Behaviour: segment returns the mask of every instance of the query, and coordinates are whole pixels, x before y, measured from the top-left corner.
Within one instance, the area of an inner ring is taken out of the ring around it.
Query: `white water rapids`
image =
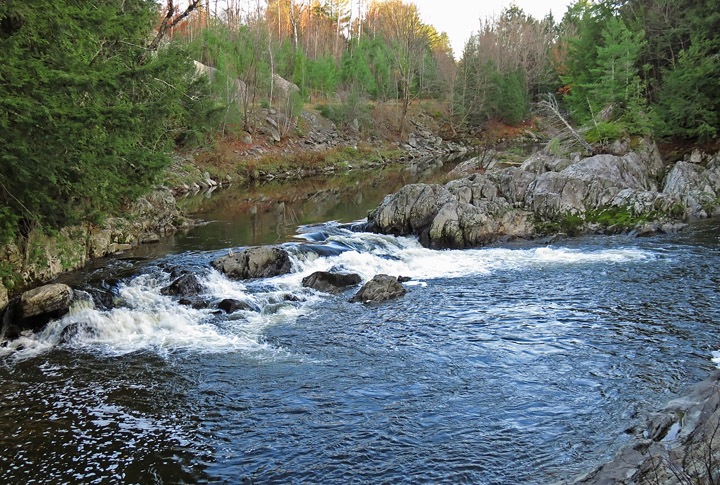
[[[151,351],[160,354],[181,350],[204,352],[243,352],[267,359],[284,351],[263,341],[263,330],[278,322],[292,322],[299,317],[319,309],[327,298],[348,298],[352,291],[338,296],[331,296],[302,287],[302,279],[316,271],[337,271],[358,273],[365,282],[380,273],[412,277],[407,286],[416,286],[411,291],[422,292],[426,280],[467,277],[488,278],[500,271],[520,271],[557,266],[598,265],[602,267],[653,260],[655,254],[638,248],[623,248],[582,250],[548,246],[518,249],[494,248],[437,251],[424,248],[414,239],[358,232],[330,223],[305,229],[300,236],[312,244],[289,244],[285,246],[291,256],[292,274],[268,279],[243,282],[231,281],[210,267],[198,275],[204,289],[203,299],[216,303],[225,297],[247,302],[258,310],[239,311],[229,315],[221,314],[216,308],[196,309],[179,304],[176,298],[162,295],[160,290],[172,281],[170,273],[158,269],[121,282],[115,289],[115,307],[109,310],[96,309],[91,302],[82,301],[75,304],[68,315],[47,325],[43,331],[33,334],[29,332],[0,348],[0,357],[12,354],[15,359],[27,358],[60,346],[118,355],[139,351]],[[207,263],[219,253],[206,253]]]

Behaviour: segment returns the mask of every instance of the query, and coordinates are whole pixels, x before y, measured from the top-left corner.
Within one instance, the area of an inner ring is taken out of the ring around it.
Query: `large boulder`
[[[21,330],[36,330],[41,328],[51,320],[59,318],[66,314],[74,300],[74,292],[70,287],[64,284],[49,284],[25,292],[18,298],[13,299],[7,307],[3,317],[3,326],[6,330],[5,337],[9,338],[18,337]]]
[[[437,249],[446,248],[470,248],[494,242],[502,238],[526,238],[532,236],[534,231],[530,212],[517,209],[512,209],[502,197],[492,200],[478,201],[476,206],[462,202],[452,202],[443,206],[434,219],[427,235],[427,241],[422,241],[426,246]]]
[[[161,294],[165,295],[186,297],[195,296],[203,292],[203,288],[196,275],[189,273],[181,276],[175,280],[168,286],[161,289]]]
[[[279,247],[261,246],[246,249],[236,254],[231,254],[218,258],[211,263],[212,267],[224,274],[229,278],[236,279],[267,278],[290,273],[291,269],[291,263],[287,251]]]
[[[396,277],[383,274],[379,274],[365,284],[349,301],[366,303],[375,302],[380,302],[401,297],[407,293],[407,291]]]
[[[318,271],[302,279],[302,285],[322,292],[333,293],[339,293],[345,290],[349,287],[358,285],[362,280],[359,275],[350,273],[333,273],[322,271]]]
[[[441,207],[455,199],[448,189],[443,186],[434,184],[411,184],[403,187],[396,193],[388,195],[379,206],[368,215],[368,229],[371,231],[398,235],[419,234],[429,227]]]

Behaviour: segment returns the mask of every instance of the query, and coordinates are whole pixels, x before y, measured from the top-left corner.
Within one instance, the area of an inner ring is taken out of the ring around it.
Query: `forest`
[[[79,222],[97,223],[157,183],[174,149],[209,146],[217,136],[255,130],[253,112],[272,106],[294,119],[307,103],[323,102],[322,114],[342,126],[357,118],[369,124],[368,110],[381,103],[397,110],[397,135],[406,137],[408,109],[415,100],[435,100],[446,108],[437,114],[460,135],[493,119],[513,126],[538,114],[542,106],[555,106],[555,114],[572,123],[589,144],[602,144],[630,134],[702,144],[717,138],[720,118],[720,0],[577,0],[560,19],[535,19],[513,5],[494,18],[478,19],[478,29],[460,53],[453,53],[446,34],[423,22],[415,4],[398,0],[303,0],[158,2],[150,0],[88,2],[77,0],[7,0],[0,4],[0,237],[5,242],[40,226],[48,231]],[[300,88],[280,104],[277,94],[278,76]],[[198,75],[195,61],[214,69],[212,76]]]

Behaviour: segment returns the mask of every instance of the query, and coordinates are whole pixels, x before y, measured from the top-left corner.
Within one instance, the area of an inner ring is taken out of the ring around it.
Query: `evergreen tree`
[[[0,4],[0,63],[3,67],[0,77],[0,225],[4,238],[10,237],[20,221],[54,227],[101,215],[136,197],[154,183],[156,176],[169,160],[164,151],[185,135],[201,96],[202,80],[195,78],[191,61],[180,50],[170,47],[147,57],[143,47],[159,14],[156,4],[149,0],[130,0],[95,3],[76,0],[8,0]]]

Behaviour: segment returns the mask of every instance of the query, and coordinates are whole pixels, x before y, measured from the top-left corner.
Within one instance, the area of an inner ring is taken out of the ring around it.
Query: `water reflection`
[[[433,160],[386,167],[375,171],[352,171],[330,177],[317,177],[296,181],[277,181],[248,186],[231,187],[215,194],[210,200],[198,196],[184,200],[180,203],[196,217],[209,222],[170,242],[176,250],[205,250],[229,247],[280,243],[292,239],[298,226],[328,221],[350,222],[365,217],[385,196],[410,183],[439,181],[456,165],[458,161]]]

